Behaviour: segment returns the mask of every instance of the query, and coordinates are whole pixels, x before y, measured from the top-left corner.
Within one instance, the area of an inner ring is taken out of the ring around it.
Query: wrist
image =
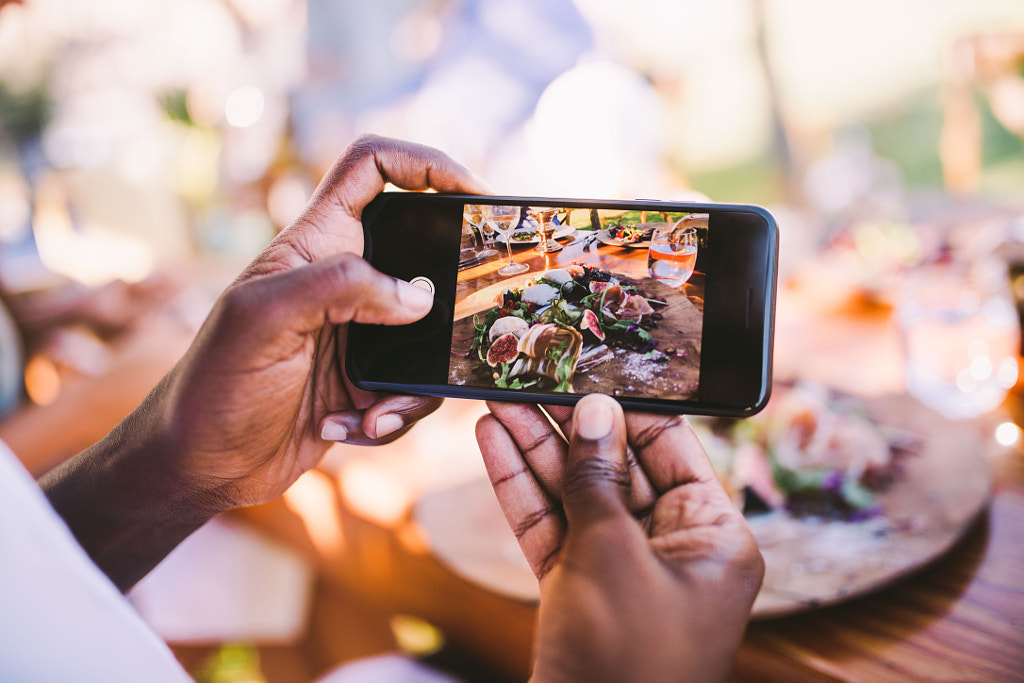
[[[146,422],[145,403],[102,440],[46,475],[39,482],[54,508],[95,563],[122,591],[126,591],[154,567],[182,540],[222,510],[218,497],[181,472],[173,439],[162,437],[162,430],[151,430]]]

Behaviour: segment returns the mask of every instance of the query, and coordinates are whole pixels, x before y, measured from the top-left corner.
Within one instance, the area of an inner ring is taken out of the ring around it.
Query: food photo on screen
[[[690,400],[698,396],[705,279],[697,267],[700,245],[706,242],[709,215],[683,212],[477,205],[467,206],[464,215],[462,253],[469,267],[459,267],[448,381],[452,385],[544,392],[585,394],[597,391],[623,397]],[[487,248],[498,252],[488,259],[474,256]]]

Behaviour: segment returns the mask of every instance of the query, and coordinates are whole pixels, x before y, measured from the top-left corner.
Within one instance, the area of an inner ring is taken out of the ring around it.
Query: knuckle
[[[677,427],[688,424],[684,419],[678,416],[671,416],[673,417],[660,418],[656,420],[651,424],[640,430],[632,440],[634,447],[638,450],[643,450],[651,446],[669,431]]]
[[[362,158],[369,155],[373,155],[376,150],[382,146],[383,137],[370,133],[363,133],[350,144],[344,156],[352,158]]]
[[[334,264],[328,271],[329,275],[335,278],[338,290],[349,292],[363,296],[370,294],[375,289],[381,287],[380,278],[367,262],[360,257],[350,253],[336,255]]]
[[[231,286],[222,294],[219,305],[222,316],[231,320],[242,320],[251,319],[260,312],[261,308],[265,309],[267,305],[257,291],[259,280],[242,283]]]
[[[571,495],[597,487],[602,487],[609,484],[619,487],[629,488],[630,482],[630,475],[628,469],[597,457],[586,457],[577,461],[567,470],[563,485],[564,494]]]

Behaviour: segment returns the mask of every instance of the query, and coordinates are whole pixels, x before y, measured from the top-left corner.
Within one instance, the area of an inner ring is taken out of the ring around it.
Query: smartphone
[[[659,412],[748,417],[763,408],[770,395],[779,231],[772,216],[763,208],[743,205],[701,204],[650,200],[616,201],[384,192],[362,211],[366,259],[382,272],[426,288],[434,294],[435,304],[426,318],[406,326],[350,325],[346,358],[347,374],[358,387],[372,391],[569,405],[590,392],[611,394],[627,408]]]

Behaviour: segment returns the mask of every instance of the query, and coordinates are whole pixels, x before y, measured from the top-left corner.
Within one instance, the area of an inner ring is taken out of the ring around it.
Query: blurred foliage
[[[46,127],[52,115],[53,104],[45,81],[26,89],[16,89],[4,82],[0,82],[0,134],[17,143],[33,140],[38,138]]]
[[[943,182],[938,142],[942,125],[943,114],[937,94],[929,89],[907,100],[904,105],[865,123],[872,136],[877,154],[896,163],[904,173],[908,186],[912,188],[941,187]],[[1005,128],[994,116],[987,98],[977,95],[975,101],[981,124],[982,189],[989,189],[987,180],[994,170],[997,176],[1005,175],[1007,167],[1015,167],[1024,161],[1024,141]]]
[[[785,184],[777,163],[772,154],[766,149],[750,160],[721,170],[690,173],[688,179],[692,188],[705,194],[713,201],[735,203],[746,203],[762,205],[769,205],[783,200]]]
[[[197,683],[267,683],[261,671],[258,651],[254,646],[245,644],[228,644],[219,648],[206,660],[195,678]]]
[[[900,168],[909,187],[942,187],[943,175],[939,150],[939,143],[943,117],[938,96],[933,90],[927,90],[907,99],[901,105],[863,122],[872,137],[875,153],[879,156],[893,162]]]
[[[899,105],[861,122],[871,134],[876,155],[894,162],[903,173],[908,187],[912,190],[944,187],[939,147],[943,116],[940,99],[934,88],[920,92]],[[688,174],[691,186],[717,201],[769,204],[784,200],[785,186],[777,163],[770,150],[766,149],[748,161],[720,170]],[[982,175],[981,192],[999,195],[1018,194],[1024,185],[1024,140],[1010,132],[996,119],[986,98],[979,95],[976,102],[981,124]]]
[[[196,125],[189,111],[187,101],[187,92],[184,90],[177,90],[165,93],[158,98],[161,108],[169,120],[181,123],[191,127]]]

